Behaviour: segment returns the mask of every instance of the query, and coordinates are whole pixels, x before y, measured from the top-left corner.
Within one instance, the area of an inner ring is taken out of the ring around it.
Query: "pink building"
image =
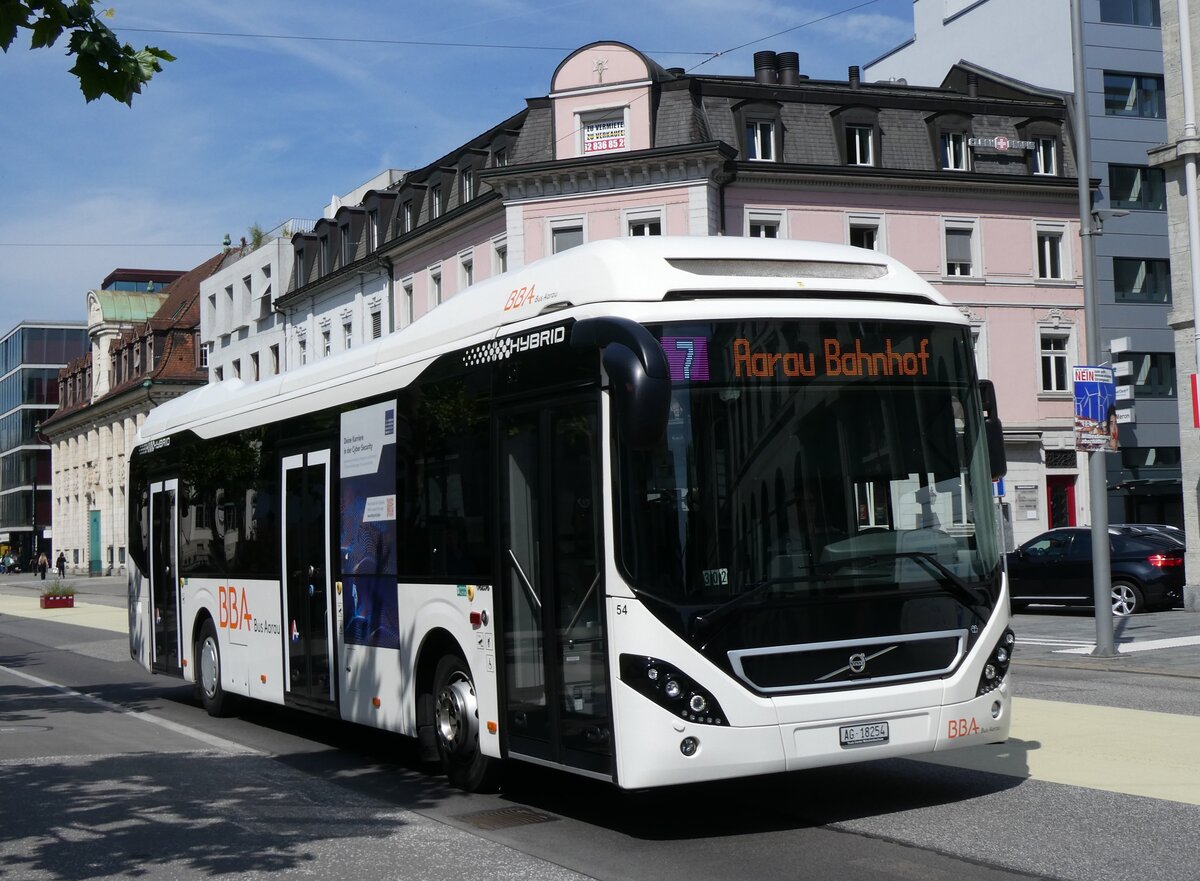
[[[846,81],[814,81],[801,74],[796,53],[759,52],[747,76],[702,76],[664,69],[629,45],[608,41],[583,46],[565,59],[550,76],[548,94],[451,153],[413,172],[294,238],[295,272],[275,304],[289,318],[288,363],[293,365],[406,325],[473,282],[586,241],[629,235],[757,236],[841,242],[884,251],[910,266],[961,307],[975,328],[978,372],[996,383],[1010,461],[1005,496],[1014,543],[1049,527],[1084,522],[1086,463],[1074,453],[1070,367],[1081,362],[1085,347],[1075,171],[1067,108],[1062,97],[963,63],[954,68],[941,88],[863,82],[853,66]],[[305,337],[330,326],[317,351]],[[363,302],[387,313],[360,314]]]

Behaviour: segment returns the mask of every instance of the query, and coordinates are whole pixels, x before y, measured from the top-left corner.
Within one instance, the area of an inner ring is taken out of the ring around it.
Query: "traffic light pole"
[[[1074,123],[1082,254],[1082,265],[1088,365],[1100,365],[1102,360],[1094,279],[1095,248],[1094,237],[1098,234],[1091,201],[1090,173],[1091,169],[1086,74],[1083,53],[1082,0],[1071,0],[1074,77]],[[1092,543],[1093,589],[1095,609],[1096,641],[1093,656],[1110,657],[1115,655],[1113,627],[1110,546],[1108,530],[1107,467],[1103,449],[1088,452],[1088,474]]]

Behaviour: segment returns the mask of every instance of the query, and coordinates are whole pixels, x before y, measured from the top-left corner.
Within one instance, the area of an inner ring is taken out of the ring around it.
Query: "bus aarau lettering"
[[[870,376],[928,376],[929,342],[927,338],[920,341],[915,352],[894,349],[891,339],[886,339],[883,351],[865,350],[860,339],[843,345],[838,339],[823,339],[823,354],[819,357],[815,352],[785,352],[755,351],[748,339],[740,338],[733,341],[733,357],[735,377],[771,378],[780,375],[787,377],[843,376],[847,377]]]
[[[244,630],[259,633],[280,634],[280,629],[278,624],[257,620],[252,614],[245,589],[231,586],[218,586],[218,615],[220,628],[236,631]]]

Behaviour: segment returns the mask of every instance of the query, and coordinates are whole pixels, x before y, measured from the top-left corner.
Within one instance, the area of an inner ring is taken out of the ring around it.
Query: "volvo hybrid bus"
[[[996,526],[992,481],[1005,467],[992,387],[977,379],[969,327],[960,312],[915,274],[881,253],[844,246],[752,238],[615,239],[578,247],[464,290],[400,332],[253,384],[226,379],[165,403],[148,414],[130,456],[130,641],[132,656],[151,671],[193,682],[200,700],[216,716],[248,697],[412,736],[460,788],[493,786],[500,762],[532,762],[637,788],[755,775],[1003,741],[1010,731],[1009,602]]]

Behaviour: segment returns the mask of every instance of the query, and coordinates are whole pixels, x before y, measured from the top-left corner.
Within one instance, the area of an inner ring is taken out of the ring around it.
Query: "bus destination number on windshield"
[[[889,723],[884,721],[874,723],[846,726],[841,726],[839,730],[840,743],[843,747],[847,747],[879,743],[887,743],[889,739]]]
[[[703,570],[703,578],[705,587],[722,586],[729,585],[728,572],[727,568]]]

